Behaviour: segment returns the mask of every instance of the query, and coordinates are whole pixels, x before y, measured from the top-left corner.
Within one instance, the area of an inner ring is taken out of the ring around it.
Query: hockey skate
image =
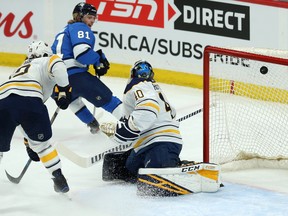
[[[99,130],[99,124],[97,120],[95,118],[93,121],[87,124],[87,125],[90,129],[90,131],[92,134],[96,134]]]
[[[69,191],[69,187],[66,180],[61,171],[61,169],[58,169],[56,170],[51,174],[55,177],[53,178],[52,179],[54,183],[54,188],[55,192],[60,193],[67,193]]]

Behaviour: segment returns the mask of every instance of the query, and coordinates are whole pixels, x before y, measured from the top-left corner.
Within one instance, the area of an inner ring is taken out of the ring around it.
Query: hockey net
[[[212,162],[221,164],[223,169],[230,170],[245,168],[263,167],[270,168],[288,168],[288,51],[275,50],[251,48],[223,48],[207,46],[204,52],[204,92],[203,139],[204,143],[203,150],[203,157],[205,162]]]

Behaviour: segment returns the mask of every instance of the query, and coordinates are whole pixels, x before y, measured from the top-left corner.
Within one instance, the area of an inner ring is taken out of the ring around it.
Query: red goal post
[[[257,166],[264,166],[273,167],[288,168],[288,51],[267,49],[251,48],[226,48],[207,46],[204,50],[203,73],[203,101],[204,105],[203,116],[203,162],[214,162],[222,165],[242,161],[248,161],[252,167],[253,160],[257,160]],[[275,165],[275,162],[280,162],[280,165]],[[259,165],[259,161],[266,161]]]

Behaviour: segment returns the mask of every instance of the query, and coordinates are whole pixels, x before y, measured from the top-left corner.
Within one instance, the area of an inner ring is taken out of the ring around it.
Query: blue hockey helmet
[[[153,80],[154,76],[154,73],[151,64],[144,60],[140,60],[136,62],[135,63],[131,70],[131,78],[141,78]]]
[[[95,7],[91,4],[88,4],[84,2],[81,2],[79,3],[75,6],[72,15],[73,13],[73,19],[77,21],[80,21],[76,19],[80,19],[78,18],[82,19],[85,15],[92,15],[96,16],[97,15],[97,11]]]

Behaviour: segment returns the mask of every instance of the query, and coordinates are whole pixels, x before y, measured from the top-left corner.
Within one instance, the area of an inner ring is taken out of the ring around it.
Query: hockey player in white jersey
[[[125,144],[133,142],[133,150],[126,153],[125,167],[131,175],[125,180],[131,181],[129,178],[133,181],[137,175],[139,168],[152,168],[174,167],[178,165],[180,161],[179,157],[182,147],[182,138],[179,129],[179,124],[175,118],[175,110],[170,104],[160,87],[154,80],[154,73],[150,64],[147,61],[141,60],[135,63],[131,70],[131,76],[124,92],[123,103],[123,116],[116,124],[110,123],[103,123],[99,128],[109,136],[112,136],[114,140],[120,144]]]
[[[133,183],[137,182],[138,193],[141,195],[166,196],[174,196],[198,192],[214,192],[218,190],[221,182],[219,180],[220,167],[216,164],[205,163],[195,164],[194,162],[180,161],[179,157],[182,147],[183,142],[179,128],[179,123],[176,119],[176,112],[167,99],[164,93],[154,79],[154,73],[151,65],[147,61],[141,60],[135,63],[131,70],[131,75],[124,92],[123,103],[123,117],[116,123],[103,123],[99,126],[101,130],[119,144],[127,144],[132,143],[133,149],[125,152],[108,153],[104,157],[103,168],[103,172],[102,176],[104,181],[109,181],[117,179]]]
[[[54,182],[54,191],[65,193],[69,191],[69,187],[66,180],[61,171],[61,161],[55,148],[51,145],[50,140],[52,133],[48,111],[44,103],[52,94],[54,86],[57,85],[57,89],[55,100],[57,104],[61,109],[65,109],[69,106],[71,94],[71,88],[68,81],[68,77],[66,67],[64,63],[60,57],[52,54],[52,50],[42,41],[36,41],[29,44],[27,58],[24,63],[11,74],[8,80],[0,85],[0,148],[0,152],[6,152],[10,150],[10,145],[13,134],[17,126],[21,125],[25,136],[28,136],[29,142],[31,149],[37,153],[41,161],[45,167],[50,173]]]

